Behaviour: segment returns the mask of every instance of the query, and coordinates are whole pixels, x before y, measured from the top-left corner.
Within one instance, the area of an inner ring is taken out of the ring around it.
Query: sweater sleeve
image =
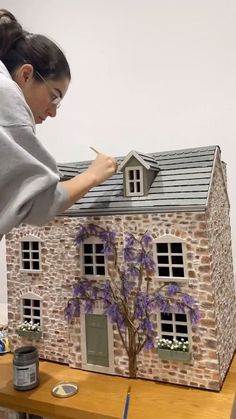
[[[58,214],[62,212],[68,204],[69,198],[67,191],[59,182],[59,176],[55,161],[38,140],[30,126],[14,126],[4,127],[0,126],[0,234],[5,234],[21,223],[26,223],[36,225],[43,225],[52,219]]]

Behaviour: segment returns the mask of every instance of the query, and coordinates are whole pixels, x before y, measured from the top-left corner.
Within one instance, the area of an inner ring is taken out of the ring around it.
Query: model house
[[[23,225],[7,235],[8,314],[9,318],[9,333],[13,349],[28,342],[26,339],[18,336],[16,330],[20,321],[40,322],[43,337],[33,343],[38,346],[41,358],[69,364],[71,367],[110,374],[128,376],[128,360],[116,327],[104,313],[99,303],[92,314],[85,314],[82,310],[80,316],[69,323],[64,319],[64,310],[72,292],[72,284],[81,276],[101,282],[107,277],[106,258],[98,238],[89,239],[79,247],[74,244],[78,225],[92,223],[104,227],[108,226],[117,232],[118,244],[122,246],[125,232],[129,231],[139,236],[148,230],[153,238],[153,253],[156,263],[155,283],[175,282],[181,284],[182,289],[199,302],[201,319],[193,329],[187,315],[173,312],[168,315],[157,310],[155,322],[158,336],[171,339],[188,339],[192,358],[187,362],[161,359],[156,349],[142,350],[138,357],[138,377],[148,379],[214,390],[220,390],[234,353],[236,345],[236,310],[231,243],[230,211],[225,165],[221,160],[221,152],[218,146],[205,147],[148,154],[133,151],[119,160],[119,171],[110,179],[93,189],[73,207],[44,227]],[[81,172],[88,166],[89,161],[58,166],[64,180]]]

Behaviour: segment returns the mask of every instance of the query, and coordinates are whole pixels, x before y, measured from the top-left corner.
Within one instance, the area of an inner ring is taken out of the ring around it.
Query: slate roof
[[[220,150],[218,146],[203,147],[177,150],[149,154],[158,162],[159,173],[158,171],[147,196],[127,197],[123,196],[123,175],[120,171],[102,184],[92,189],[70,209],[66,211],[66,215],[73,216],[100,215],[117,214],[166,212],[187,211],[202,211],[206,209],[211,182],[211,177],[213,170],[216,152]],[[90,162],[86,162],[58,165],[59,170],[68,174],[72,170],[82,172],[87,168]],[[124,160],[126,156],[117,158],[119,165]]]

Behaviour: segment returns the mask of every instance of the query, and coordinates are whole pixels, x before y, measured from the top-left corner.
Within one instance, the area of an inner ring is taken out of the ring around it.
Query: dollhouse
[[[155,283],[175,282],[181,284],[182,289],[199,302],[201,318],[193,330],[186,314],[156,312],[157,335],[164,338],[188,340],[191,356],[186,363],[178,359],[162,360],[156,349],[142,350],[139,355],[137,377],[159,381],[219,391],[232,359],[236,345],[236,308],[232,257],[229,206],[225,163],[221,161],[221,153],[218,145],[148,154],[132,151],[126,156],[119,159],[119,170],[112,178],[97,186],[71,208],[44,227],[22,225],[7,235],[8,314],[9,320],[9,335],[13,349],[28,342],[26,338],[16,334],[18,322],[30,321],[41,324],[42,336],[35,343],[38,347],[41,358],[69,364],[71,367],[110,374],[128,376],[128,360],[115,325],[103,312],[99,303],[91,315],[81,311],[80,316],[69,323],[64,319],[64,310],[71,293],[71,286],[80,275],[102,282],[107,275],[105,258],[98,238],[90,239],[78,248],[75,244],[75,237],[78,225],[92,223],[104,227],[108,226],[117,232],[118,245],[122,246],[125,230],[139,235],[149,230],[153,238],[153,252],[156,262]],[[57,165],[64,181],[85,170],[88,162]]]

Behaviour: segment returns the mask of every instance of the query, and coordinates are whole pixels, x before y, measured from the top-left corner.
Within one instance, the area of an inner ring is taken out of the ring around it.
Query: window
[[[138,196],[143,195],[143,168],[139,166],[135,167],[126,167],[125,172],[126,170],[126,192],[128,196]]]
[[[34,325],[36,323],[42,324],[41,323],[41,301],[38,299],[27,298],[23,298],[22,301],[22,314],[23,312],[22,318],[23,322],[25,321],[29,322],[32,321]]]
[[[84,275],[102,275],[102,276],[106,275],[106,268],[105,257],[103,251],[103,245],[104,244],[100,243],[87,242],[83,244],[83,251],[82,260]]]
[[[178,313],[165,313],[161,312],[160,315],[160,334],[161,338],[172,340],[174,339],[179,340],[184,339],[185,341],[189,340],[187,315],[186,314]]]
[[[40,271],[41,269],[40,257],[41,251],[41,244],[39,241],[29,240],[31,241],[26,240],[22,240],[24,241],[21,241],[21,269],[25,270],[34,271]]]
[[[156,254],[157,270],[157,274],[159,277],[172,278],[181,278],[185,277],[184,258],[184,243],[178,242],[157,242],[156,245]]]

